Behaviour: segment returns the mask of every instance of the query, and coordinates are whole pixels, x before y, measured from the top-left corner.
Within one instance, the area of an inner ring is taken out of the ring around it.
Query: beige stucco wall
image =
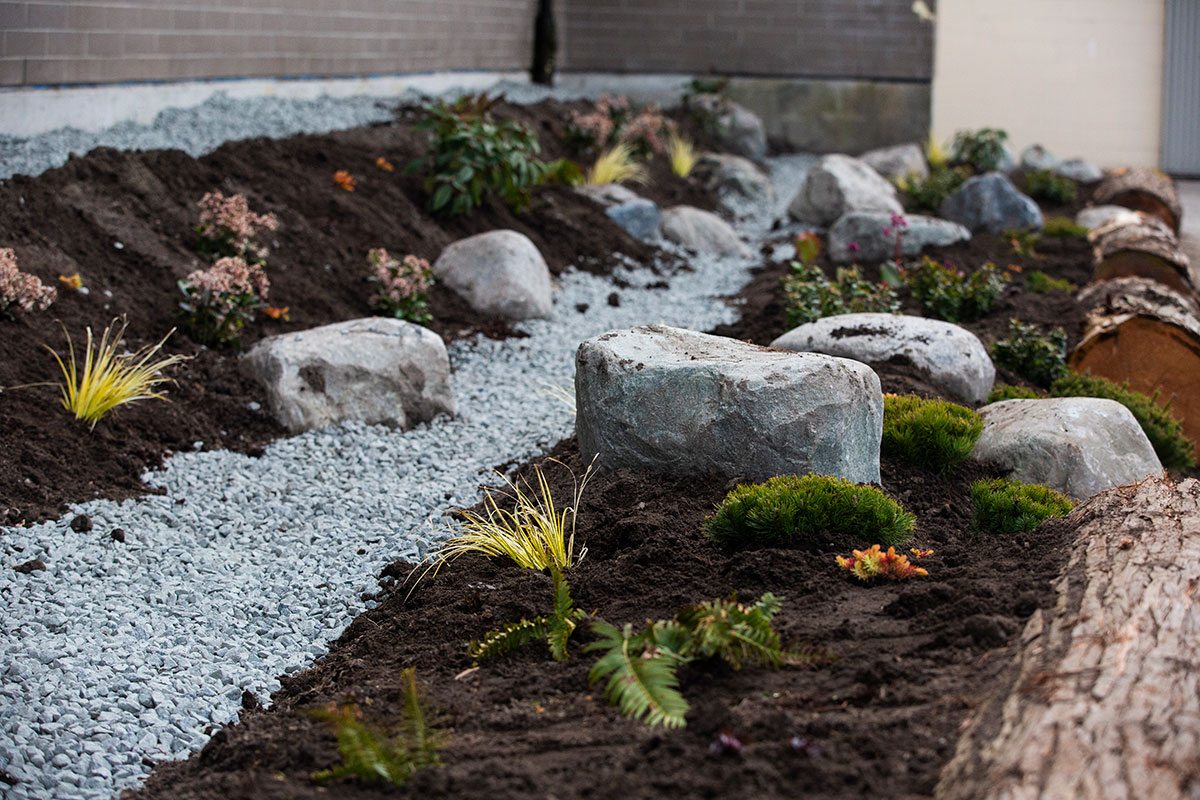
[[[1108,168],[1122,165],[1157,166],[1159,160],[1165,1],[1157,0],[937,0],[932,101],[932,127],[939,140],[948,141],[958,129],[994,127],[1006,129],[1017,152],[1031,143],[1041,143],[1060,157],[1086,157]]]

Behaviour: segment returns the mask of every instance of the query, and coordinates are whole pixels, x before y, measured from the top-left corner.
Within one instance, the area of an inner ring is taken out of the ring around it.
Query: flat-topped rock
[[[1102,398],[1051,398],[1047,399],[1014,399],[991,404],[980,409],[985,425],[971,458],[1013,470],[1011,477],[1024,482],[1043,484],[1078,499],[1084,499],[1111,487],[1139,481],[1151,475],[1162,475],[1163,468],[1150,443],[1130,411],[1122,404]]]
[[[901,255],[906,256],[918,256],[925,247],[945,246],[970,239],[972,234],[963,225],[935,217],[913,214],[902,215],[906,228],[893,223],[892,214],[888,212],[853,211],[841,216],[828,230],[828,246],[830,259],[836,263],[845,264],[856,260],[868,263],[894,257],[896,237],[901,237]],[[850,243],[858,244],[859,251],[851,253]]]
[[[869,364],[905,362],[927,374],[927,381],[943,392],[947,399],[974,405],[984,401],[994,385],[995,368],[982,342],[970,331],[948,322],[920,317],[874,313],[855,313],[827,317],[796,327],[771,343],[771,347],[804,352],[813,352],[853,359]]]
[[[827,226],[849,211],[873,211],[903,213],[903,209],[898,199],[895,187],[864,162],[843,154],[832,154],[820,157],[810,168],[799,192],[789,206],[789,213],[798,221],[820,226]]]
[[[1000,233],[1008,229],[1040,229],[1043,224],[1043,216],[1036,202],[1031,198],[1019,192],[1006,175],[999,172],[992,172],[968,178],[962,186],[944,201],[939,210],[939,215],[962,225],[973,233],[982,231]]]
[[[472,309],[486,316],[513,321],[552,317],[551,277],[546,262],[534,243],[525,235],[513,230],[495,230],[465,238],[448,245],[431,268],[437,280],[464,298]]]
[[[713,213],[690,206],[674,206],[663,211],[660,232],[664,238],[701,253],[710,253],[725,256],[748,257],[751,253],[749,247],[740,240],[736,232],[730,224]]]
[[[260,340],[240,362],[242,372],[265,386],[269,408],[280,424],[294,433],[349,420],[407,428],[441,414],[454,414],[449,364],[444,343],[438,335],[421,326],[392,318],[372,317],[342,322]]]
[[[577,435],[585,463],[598,453],[601,470],[629,466],[675,475],[719,474],[759,481],[782,474],[817,472],[860,482],[878,482],[883,407],[879,380],[872,370],[859,362],[813,353],[790,353],[759,347],[736,340],[665,326],[647,326],[606,333],[581,343],[576,356]]]

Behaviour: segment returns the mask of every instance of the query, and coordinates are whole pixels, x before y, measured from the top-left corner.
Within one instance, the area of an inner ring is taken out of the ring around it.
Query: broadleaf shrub
[[[1070,498],[1044,485],[1028,484],[1007,479],[984,479],[975,482],[969,487],[974,511],[973,529],[977,532],[1000,535],[1009,535],[1031,531],[1048,518],[1065,516],[1075,504]]]
[[[1004,157],[1004,147],[1008,139],[1007,132],[1001,129],[983,128],[973,132],[965,130],[957,132],[952,147],[951,164],[969,167],[975,173],[982,173],[997,170]]]
[[[990,261],[968,276],[946,264],[942,264],[925,255],[916,264],[904,270],[903,277],[913,296],[920,304],[927,315],[955,323],[974,321],[990,310],[1003,294],[1010,281],[1007,273],[999,272]]]
[[[874,284],[863,279],[855,267],[838,268],[834,282],[828,279],[820,266],[810,263],[792,262],[792,273],[783,279],[782,284],[785,297],[785,310],[789,328],[825,317],[850,313],[869,312],[899,313],[899,302],[894,291],[884,283]]]
[[[942,473],[954,470],[967,458],[983,430],[983,421],[978,413],[969,408],[942,400],[920,398],[914,395],[889,395],[884,395],[884,414],[881,453]]]
[[[915,517],[876,487],[859,485],[836,477],[810,474],[802,477],[793,475],[776,476],[763,483],[742,485],[729,492],[705,523],[707,537],[721,545],[754,547],[784,546],[824,531],[852,534],[868,541],[877,541],[890,545],[902,543],[910,536],[915,526]]]
[[[374,309],[385,315],[426,326],[433,318],[429,312],[428,292],[434,282],[429,262],[410,253],[399,260],[389,255],[384,248],[369,250],[368,260],[371,270],[368,280],[376,286],[370,303]]]
[[[1013,318],[1009,324],[1009,336],[992,344],[990,352],[996,365],[1009,369],[1037,386],[1048,388],[1067,371],[1066,360],[1067,337],[1062,328],[1056,327],[1045,335],[1034,325],[1026,325]]]
[[[897,181],[897,187],[906,193],[915,209],[936,212],[947,198],[959,189],[969,175],[965,168],[955,168],[931,165],[928,176],[924,177],[913,174]]]
[[[1025,174],[1025,185],[1026,193],[1032,198],[1059,205],[1066,205],[1075,201],[1077,194],[1075,183],[1068,178],[1057,176],[1049,170],[1035,170]]]

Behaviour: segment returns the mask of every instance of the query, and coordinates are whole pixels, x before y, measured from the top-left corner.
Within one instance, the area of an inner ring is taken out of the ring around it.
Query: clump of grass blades
[[[313,773],[313,780],[322,781],[352,776],[371,781],[386,781],[398,786],[410,779],[420,769],[442,765],[437,751],[444,748],[448,739],[448,732],[437,727],[434,715],[427,710],[418,690],[413,667],[401,671],[404,700],[403,716],[397,731],[390,735],[364,722],[359,708],[353,705],[314,710],[307,713],[330,723],[334,728],[343,762],[340,766]]]
[[[104,330],[99,343],[95,347],[91,327],[87,328],[86,354],[80,370],[72,340],[65,328],[69,354],[66,361],[47,345],[65,378],[61,386],[63,406],[93,429],[98,421],[116,407],[146,399],[166,399],[161,393],[153,391],[154,387],[171,380],[161,374],[162,370],[187,360],[185,356],[175,355],[152,361],[173,330],[155,345],[144,347],[133,353],[118,353],[128,322],[115,320]]]
[[[1053,278],[1043,271],[1039,270],[1033,270],[1026,274],[1026,287],[1032,292],[1038,294],[1045,294],[1056,291],[1071,293],[1078,287],[1065,279]]]
[[[609,184],[625,182],[644,184],[650,180],[646,168],[635,159],[633,149],[628,143],[620,142],[599,155],[595,163],[588,171],[584,182],[589,185]]]
[[[807,537],[822,531],[852,534],[867,541],[891,545],[901,543],[909,538],[915,526],[915,517],[876,487],[858,485],[836,477],[811,474],[802,477],[793,475],[777,476],[763,483],[739,486],[730,492],[704,524],[709,538],[722,545],[755,547],[788,545],[798,537]]]
[[[884,415],[881,451],[885,454],[945,474],[957,468],[970,453],[983,430],[983,421],[979,414],[969,408],[941,400],[925,399],[912,395],[884,395]]]
[[[694,147],[691,142],[674,132],[669,140],[668,151],[672,170],[675,175],[684,178],[688,177],[697,162],[697,157]]]
[[[1031,531],[1048,518],[1065,516],[1073,506],[1073,501],[1064,495],[1043,485],[1031,484],[1005,479],[984,479],[973,483],[970,490],[974,511],[973,529],[977,532],[1001,535],[1008,535]]]

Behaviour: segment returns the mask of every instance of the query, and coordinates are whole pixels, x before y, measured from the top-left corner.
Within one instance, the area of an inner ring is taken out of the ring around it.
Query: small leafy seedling
[[[1008,273],[998,272],[993,263],[987,263],[968,276],[946,264],[939,263],[926,255],[916,265],[905,270],[903,276],[914,298],[918,300],[927,315],[940,319],[957,323],[974,321],[992,309],[1007,287],[1010,279]]]
[[[716,543],[727,546],[760,547],[787,546],[797,539],[804,539],[824,531],[852,534],[868,541],[880,541],[889,545],[901,543],[909,538],[915,525],[915,517],[876,487],[860,485],[835,477],[810,474],[802,477],[791,475],[777,476],[763,483],[738,486],[728,494],[705,523],[706,534]]]
[[[884,283],[874,284],[862,279],[856,267],[838,268],[834,282],[827,279],[820,266],[812,263],[792,262],[792,273],[783,279],[782,284],[785,297],[785,311],[790,328],[828,316],[851,313],[868,312],[899,313],[899,302],[894,291]]]
[[[959,189],[969,175],[967,168],[954,168],[934,165],[932,161],[928,176],[922,177],[914,173],[896,181],[897,188],[906,193],[916,209],[936,212],[947,198]]]
[[[1013,318],[1009,325],[1009,336],[992,344],[991,355],[996,364],[1014,372],[1037,386],[1048,388],[1067,371],[1066,360],[1067,337],[1062,328],[1055,327],[1049,334],[1044,334],[1034,325],[1026,325]]]
[[[438,727],[436,718],[429,712],[416,684],[414,668],[401,670],[404,704],[403,716],[397,730],[392,735],[364,722],[361,709],[355,705],[340,706],[333,704],[326,708],[307,712],[312,716],[327,721],[334,728],[342,761],[340,766],[312,773],[315,781],[324,781],[353,776],[369,781],[385,781],[397,786],[402,785],[419,770],[442,765],[438,753],[448,742],[448,732]]]
[[[1002,234],[1009,242],[1014,254],[1023,258],[1040,258],[1035,249],[1041,238],[1040,232],[1030,230],[1005,229]]]
[[[836,556],[837,565],[862,581],[869,582],[877,578],[892,580],[902,580],[919,576],[928,576],[928,571],[910,563],[907,555],[897,554],[894,547],[890,547],[884,552],[879,545],[875,544],[865,551],[853,550],[850,557]]]
[[[881,453],[942,473],[953,471],[967,458],[983,430],[983,421],[979,414],[969,408],[942,400],[921,398],[914,395],[890,395],[884,395],[884,417],[881,447]]]
[[[977,532],[999,535],[1009,535],[1031,531],[1048,518],[1065,516],[1073,506],[1072,500],[1064,495],[1043,485],[1024,483],[1007,479],[985,479],[972,483],[970,490],[974,511],[973,529]]]

